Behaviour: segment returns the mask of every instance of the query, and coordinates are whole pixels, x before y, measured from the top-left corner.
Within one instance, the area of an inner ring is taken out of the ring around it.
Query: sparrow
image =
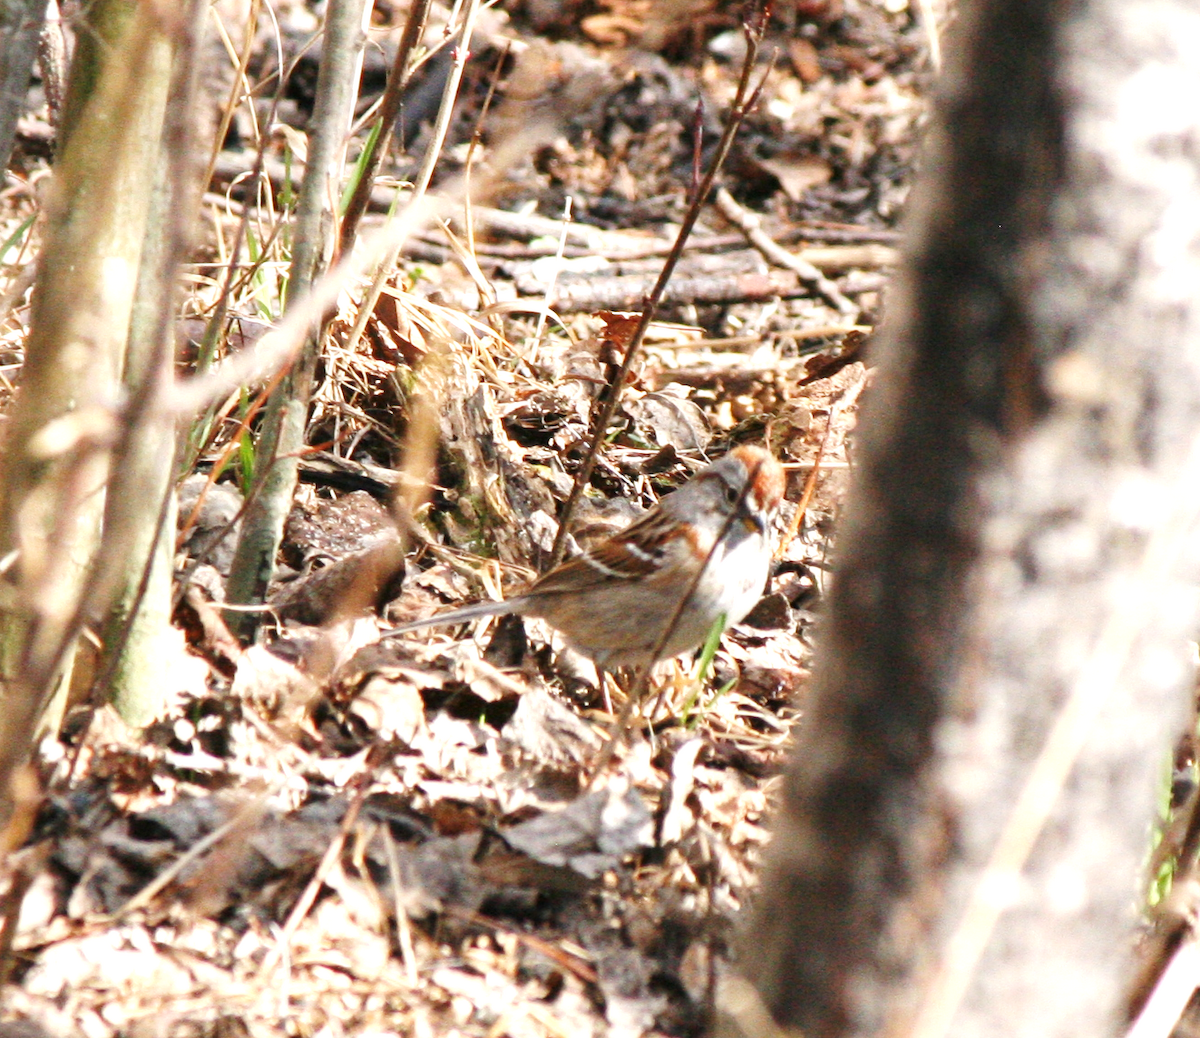
[[[627,527],[546,573],[521,594],[501,601],[482,602],[389,629],[381,637],[493,615],[511,613],[544,620],[561,634],[570,647],[593,660],[600,670],[642,666],[698,648],[720,618],[726,626],[739,622],[758,601],[766,583],[772,554],[773,524],[785,492],[786,479],[782,465],[761,447],[743,444],[709,465]]]

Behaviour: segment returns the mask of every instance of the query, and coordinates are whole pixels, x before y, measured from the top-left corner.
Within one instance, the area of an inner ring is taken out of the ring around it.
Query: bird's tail
[[[437,626],[453,624],[480,617],[509,613],[517,611],[514,601],[500,601],[496,602],[481,602],[419,620],[409,622],[385,631],[380,635],[380,639],[416,630]]]

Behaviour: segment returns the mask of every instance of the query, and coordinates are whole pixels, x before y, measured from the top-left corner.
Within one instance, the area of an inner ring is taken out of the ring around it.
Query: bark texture
[[[123,379],[129,399],[106,498],[99,568],[104,577],[104,606],[111,600],[104,632],[103,674],[110,700],[127,724],[144,725],[161,713],[167,691],[163,681],[164,644],[170,636],[175,532],[174,480],[176,461],[174,424],[157,407],[174,379],[174,329],[178,272],[191,244],[201,188],[193,126],[207,7],[205,0],[189,0],[180,6],[174,37],[174,69],[134,303],[130,320]]]
[[[93,563],[100,527],[124,353],[169,79],[171,46],[147,6],[120,0],[99,0],[90,5],[74,56],[51,198],[47,207],[45,239],[31,304],[31,322],[20,390],[6,429],[0,485],[0,552],[10,559],[0,629],[0,677],[5,724],[0,727],[0,814],[4,809],[10,774],[27,756],[39,714],[67,665],[89,588],[85,575]]]
[[[905,272],[896,295],[877,391],[863,426],[859,478],[843,531],[821,662],[757,903],[741,946],[741,971],[754,987],[730,985],[722,1026],[726,1034],[750,1030],[757,1010],[812,1037],[840,1034],[1055,1036],[1114,1032],[1157,776],[1192,683],[1185,645],[1197,628],[1200,537],[1200,161],[1200,12],[1177,0],[981,0],[965,3],[913,207]]]

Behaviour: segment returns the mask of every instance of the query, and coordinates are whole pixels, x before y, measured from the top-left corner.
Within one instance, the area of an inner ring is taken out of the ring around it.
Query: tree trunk
[[[144,725],[160,714],[168,690],[163,680],[163,640],[169,635],[176,532],[174,490],[176,457],[174,424],[155,407],[174,381],[174,336],[179,267],[191,245],[201,189],[195,134],[199,67],[208,8],[207,0],[189,0],[179,8],[174,75],[158,162],[157,181],[151,203],[127,345],[124,382],[130,400],[106,499],[101,556],[111,574],[111,603],[105,628],[101,673],[110,700],[127,724]]]
[[[42,255],[31,303],[31,321],[19,393],[6,430],[0,491],[0,555],[6,558],[8,581],[0,624],[0,675],[5,723],[0,726],[0,807],[6,802],[10,773],[27,756],[39,714],[62,677],[86,593],[84,576],[92,562],[100,528],[118,388],[169,79],[170,45],[147,5],[123,0],[98,0],[89,6],[74,57]]]
[[[1200,13],[1183,0],[979,0],[965,4],[911,214],[906,268],[893,300],[875,397],[864,420],[857,483],[841,534],[837,572],[816,678],[756,904],[741,943],[740,972],[753,986],[731,981],[722,1000],[721,1033],[748,1033],[761,1010],[812,1038],[843,1034],[1056,1036],[1115,1032],[1156,782],[1194,680],[1185,649],[1200,620],[1200,166],[1200,66],[1186,45],[1200,36]]]

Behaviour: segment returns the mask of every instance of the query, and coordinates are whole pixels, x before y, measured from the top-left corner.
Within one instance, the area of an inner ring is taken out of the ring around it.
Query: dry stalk
[[[350,801],[337,832],[327,848],[310,881],[294,906],[279,934],[277,941],[265,958],[259,970],[259,976],[269,979],[277,968],[289,957],[291,940],[311,909],[324,881],[337,862],[348,836],[356,823],[367,795],[370,791],[375,770],[381,765],[388,748],[377,743],[368,753],[361,772],[356,778]]]
[[[495,290],[483,274],[477,259],[474,212],[470,189],[470,180],[484,123],[490,110],[501,75],[501,70],[508,57],[510,48],[506,42],[493,70],[487,93],[468,147],[464,165],[464,179],[467,186],[464,197],[464,222],[466,242],[463,261],[472,278],[480,288],[481,302],[486,306],[495,302],[497,298]],[[453,248],[454,242],[448,223],[443,229]],[[502,326],[498,320],[492,324],[498,335],[502,332]]]
[[[361,176],[347,205],[340,232],[340,250],[343,254],[352,248],[360,220],[366,210],[382,157],[386,153],[403,98],[403,92],[415,67],[414,52],[421,38],[427,19],[432,0],[416,0],[410,8],[399,45],[375,119],[380,128],[362,165]]]
[[[566,539],[573,513],[593,471],[599,448],[618,406],[623,388],[646,331],[653,319],[659,302],[732,144],[734,136],[756,101],[765,78],[752,88],[751,80],[765,28],[767,2],[760,0],[751,19],[744,24],[747,49],[731,111],[709,168],[694,193],[671,251],[666,258],[657,281],[646,300],[619,369],[608,388],[604,404],[595,421],[590,441],[561,514],[557,533],[546,569],[551,570],[561,562],[566,550]]]
[[[406,212],[422,205],[446,137],[466,62],[480,0],[467,0],[461,23],[461,40],[456,49],[428,146],[412,187],[412,193],[406,203]],[[383,288],[395,265],[407,235],[397,234],[379,266],[359,308],[358,314],[347,340],[347,347],[353,351],[364,330],[367,321],[373,312]]]
[[[236,262],[247,234],[254,206],[244,205],[236,228],[223,285],[212,308],[203,334],[196,367],[198,372],[207,371],[223,333],[231,297],[250,281],[266,261],[270,249],[283,228],[283,219],[277,220],[270,234],[264,238],[259,257],[235,283],[238,267]],[[247,19],[246,35],[240,57],[236,54],[220,19],[213,8],[215,23],[232,58],[236,59],[237,70],[228,100],[224,106],[202,185],[209,185],[240,96],[250,99],[254,94],[245,75],[252,53],[261,0],[252,0]],[[262,190],[262,183],[273,184],[264,174],[267,140],[260,132],[256,137],[255,159],[249,178]],[[287,79],[280,73],[267,121],[273,122]],[[181,472],[189,471],[207,445],[195,445],[190,456],[185,456],[180,466]],[[276,29],[277,65],[282,72],[283,52],[277,23],[270,12]],[[212,415],[207,413],[200,421],[201,428],[207,425],[210,436]],[[253,104],[249,104],[250,118],[256,120]]]
[[[214,7],[214,21],[224,44],[236,62],[236,71],[228,99],[223,109],[203,181],[206,186],[211,183],[218,158],[233,118],[234,113],[241,97],[249,98],[254,95],[246,75],[252,55],[256,28],[262,0],[251,0],[240,55],[235,51],[218,12]],[[251,104],[249,111],[252,119],[257,118]],[[259,140],[261,154],[262,137],[260,133]]]

